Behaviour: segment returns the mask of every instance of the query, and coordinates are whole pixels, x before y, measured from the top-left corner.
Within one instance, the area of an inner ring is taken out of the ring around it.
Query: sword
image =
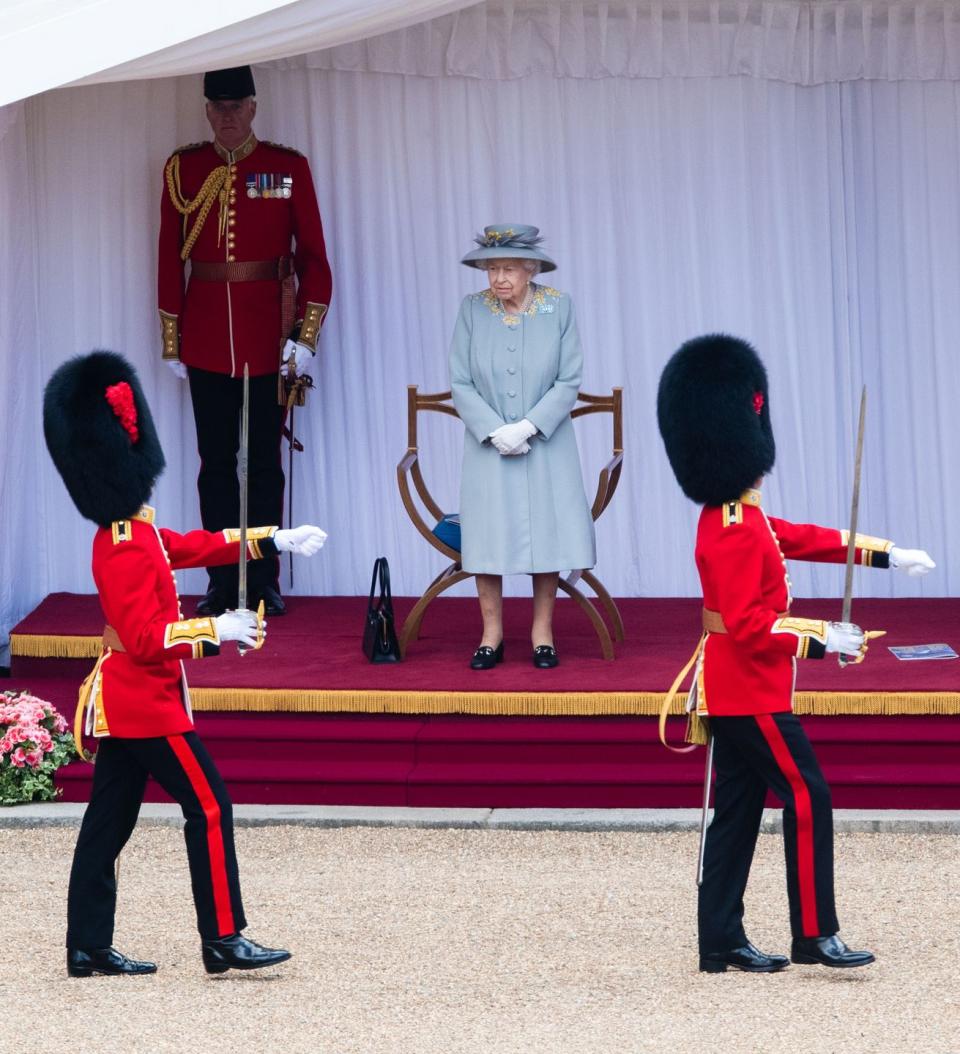
[[[288,465],[287,481],[288,497],[287,528],[293,527],[293,497],[294,475],[294,461],[293,457],[295,445],[294,414],[295,405],[295,399],[290,405]],[[291,592],[294,587],[294,564],[292,550],[288,555],[289,559],[289,580]]]
[[[853,575],[855,558],[863,447],[865,423],[866,399],[866,385],[863,385],[860,403],[858,431],[856,446],[849,535],[847,547],[844,592],[842,606],[841,621],[845,623],[850,621],[852,605]],[[850,662],[851,658],[839,652],[838,657],[839,667],[844,668]]]
[[[715,737],[711,734],[708,746],[705,769],[702,812],[700,830],[700,838],[697,868],[697,884],[698,888],[702,885],[704,868],[705,845],[708,826],[709,800],[713,769]]]
[[[241,418],[241,428],[238,470],[240,514],[240,541],[238,589],[238,609],[244,612],[247,608],[247,541],[248,519],[248,459],[249,437],[249,367],[245,362],[243,377],[243,400]]]
[[[245,363],[243,379],[243,402],[241,416],[240,450],[238,460],[238,475],[240,510],[240,522],[239,526],[240,544],[238,571],[238,611],[247,611],[247,573],[248,495],[249,408],[249,366]],[[264,613],[264,603],[261,599],[257,612],[257,642],[250,648],[238,643],[238,652],[242,657],[249,650],[258,650],[263,644],[262,624]]]

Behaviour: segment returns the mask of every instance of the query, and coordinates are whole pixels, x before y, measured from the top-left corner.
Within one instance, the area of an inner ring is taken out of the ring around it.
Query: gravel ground
[[[792,1050],[834,1054],[954,1054],[960,1050],[960,999],[955,979],[960,951],[957,838],[943,835],[845,834],[836,839],[841,932],[851,945],[875,950],[878,964],[852,972],[793,966],[780,975],[701,975],[696,970],[694,870],[697,834],[599,833],[275,827],[237,830],[250,937],[291,948],[295,958],[275,970],[208,978],[201,966],[181,833],[172,828],[140,827],[123,854],[116,945],[130,955],[155,959],[161,968],[155,977],[66,979],[63,946],[66,879],[75,832],[69,829],[0,830],[0,894],[3,906],[0,1051],[235,1052],[403,1054],[481,1052],[633,1052],[757,1054]],[[759,948],[788,951],[789,933],[780,838],[765,834],[760,840],[747,900],[747,930]]]

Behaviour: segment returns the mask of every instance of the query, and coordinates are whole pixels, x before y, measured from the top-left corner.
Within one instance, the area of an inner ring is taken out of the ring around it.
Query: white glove
[[[254,648],[258,641],[257,619],[256,613],[251,611],[228,611],[214,619],[221,641],[236,641],[250,648]],[[266,634],[266,620],[261,623],[263,638]]]
[[[491,442],[502,455],[508,455],[529,452],[529,445],[526,451],[521,449],[531,437],[537,433],[537,428],[527,418],[517,422],[503,425],[490,434]]]
[[[167,365],[176,377],[181,380],[186,380],[188,377],[187,369],[181,361],[177,360],[165,360]]]
[[[285,552],[291,552],[297,555],[310,557],[321,549],[327,537],[327,533],[318,527],[310,525],[304,525],[291,529],[279,530],[274,534],[273,539],[278,549]]]
[[[285,372],[290,374],[291,370],[298,376],[308,375],[315,353],[309,346],[290,339],[286,340],[282,353],[282,363],[287,367]]]
[[[827,628],[827,638],[825,647],[827,652],[838,653],[852,657],[858,656],[865,643],[864,633],[859,626],[851,623],[831,622]]]
[[[925,551],[916,549],[902,549],[895,546],[889,552],[891,566],[904,572],[911,577],[917,577],[925,575],[937,566]]]

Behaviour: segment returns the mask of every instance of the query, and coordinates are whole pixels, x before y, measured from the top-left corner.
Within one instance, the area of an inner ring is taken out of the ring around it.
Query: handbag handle
[[[368,605],[368,610],[384,610],[392,614],[392,596],[390,582],[389,565],[386,557],[378,557],[375,562],[371,584]],[[380,594],[375,606],[374,599],[379,577]]]

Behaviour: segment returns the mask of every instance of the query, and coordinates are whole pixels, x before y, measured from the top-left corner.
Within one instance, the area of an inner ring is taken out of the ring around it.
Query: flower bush
[[[0,805],[10,805],[23,802],[55,800],[56,794],[53,781],[54,772],[77,755],[65,718],[48,703],[25,692],[6,691],[0,694]]]

